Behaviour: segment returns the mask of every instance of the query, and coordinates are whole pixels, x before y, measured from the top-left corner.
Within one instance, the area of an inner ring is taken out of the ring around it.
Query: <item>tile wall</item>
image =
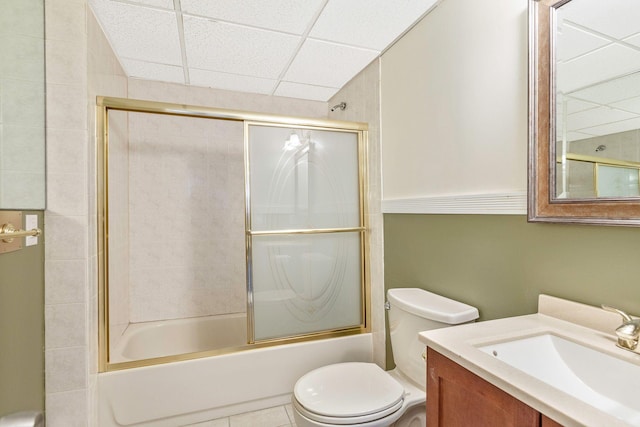
[[[88,365],[89,345],[87,337],[88,302],[88,246],[87,153],[86,32],[84,0],[46,0],[45,5],[47,81],[47,191],[48,207],[44,214],[47,227],[47,242],[45,256],[45,390],[47,425],[51,427],[62,426],[82,426],[88,424]]]
[[[130,260],[129,288],[130,292],[130,321],[139,322],[242,312],[246,312],[244,209],[243,122],[137,113],[129,116],[129,203],[128,207]]]
[[[640,162],[640,130],[632,130],[628,131],[573,141],[568,144],[568,153],[580,154],[597,157],[627,161]],[[594,183],[594,172],[592,163],[570,161],[568,164],[568,196],[574,198],[589,198],[596,197],[596,191]],[[604,146],[604,149],[595,150],[600,146]],[[558,188],[561,184],[561,180],[558,178]],[[562,150],[559,143],[557,150]]]
[[[380,63],[377,59],[355,77],[328,102],[330,107],[343,102],[347,102],[347,108],[343,110],[337,109],[329,114],[330,119],[369,123],[368,158],[368,174],[369,178],[367,199],[368,207],[367,219],[370,236],[368,248],[369,262],[367,273],[370,281],[371,297],[371,330],[373,334],[374,356],[374,361],[382,367],[386,365],[385,352],[385,316],[384,303],[386,298],[384,293],[383,230],[383,218],[381,208],[382,191],[380,135]]]
[[[47,227],[47,242],[45,256],[45,325],[46,414],[48,427],[83,427],[97,424],[95,390],[97,366],[97,259],[95,185],[95,151],[93,143],[95,136],[95,95],[99,93],[114,96],[126,96],[127,81],[117,60],[84,0],[46,0],[45,5],[46,26],[47,130],[47,209],[44,214]]]

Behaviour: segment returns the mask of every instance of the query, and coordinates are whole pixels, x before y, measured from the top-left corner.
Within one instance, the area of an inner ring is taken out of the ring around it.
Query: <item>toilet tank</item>
[[[478,318],[479,314],[477,308],[418,288],[397,288],[388,290],[387,297],[389,304],[388,316],[392,350],[397,370],[424,389],[426,388],[426,364],[424,359],[425,345],[418,340],[418,333],[423,331],[472,322]]]

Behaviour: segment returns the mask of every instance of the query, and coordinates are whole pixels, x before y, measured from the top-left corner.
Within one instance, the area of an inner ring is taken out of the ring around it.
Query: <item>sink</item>
[[[550,333],[491,344],[481,344],[478,349],[495,357],[505,363],[604,412],[612,415],[631,425],[640,426],[640,398],[637,394],[638,384],[640,377],[640,366],[625,361]]]

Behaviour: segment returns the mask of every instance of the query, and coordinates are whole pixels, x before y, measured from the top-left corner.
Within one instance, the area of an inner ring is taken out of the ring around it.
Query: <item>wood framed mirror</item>
[[[528,220],[532,222],[554,222],[611,225],[640,226],[640,3],[636,0],[616,0],[615,4],[602,0],[530,0],[529,15],[529,119]]]

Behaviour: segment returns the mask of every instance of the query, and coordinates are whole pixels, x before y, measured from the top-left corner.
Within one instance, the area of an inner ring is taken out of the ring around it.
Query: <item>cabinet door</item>
[[[541,415],[541,427],[563,427],[562,425],[555,421],[549,418],[544,415]]]
[[[530,407],[430,348],[427,352],[427,427],[493,427],[497,426],[506,427],[539,427],[541,422],[539,412]]]

